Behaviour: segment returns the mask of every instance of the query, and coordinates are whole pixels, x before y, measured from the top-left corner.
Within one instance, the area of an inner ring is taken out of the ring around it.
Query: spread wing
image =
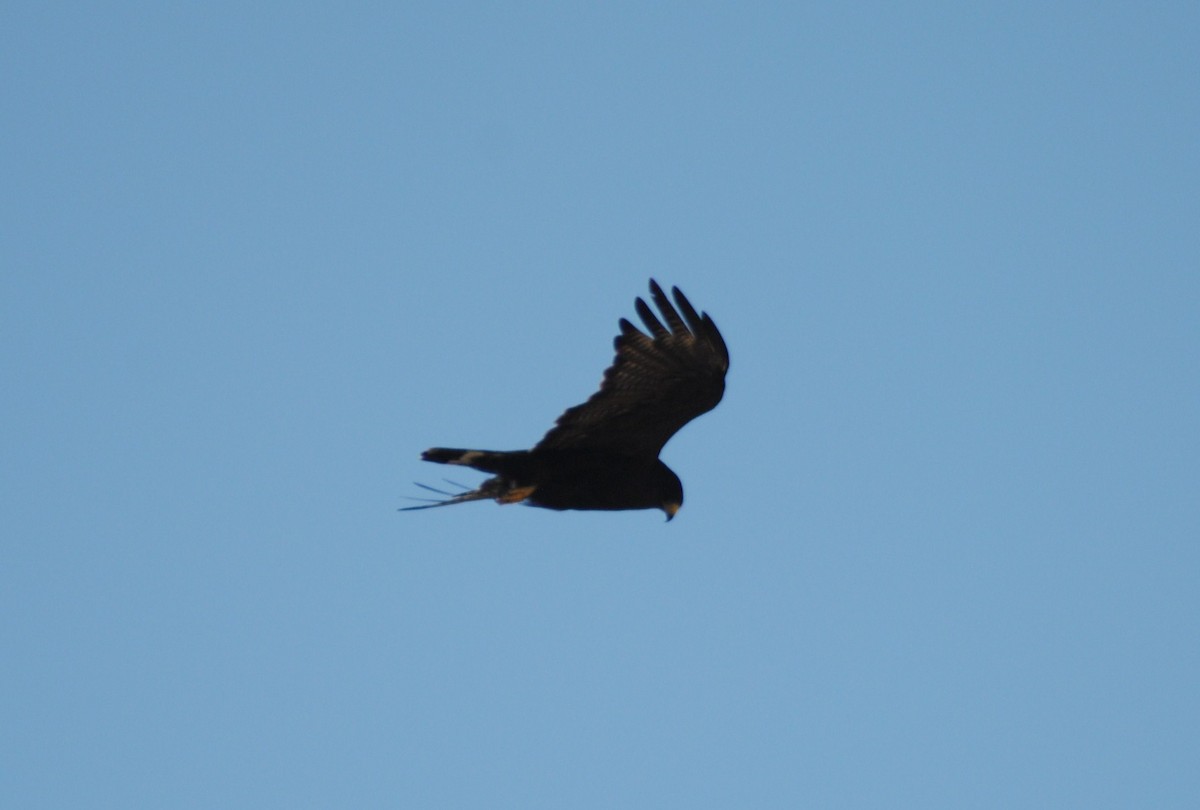
[[[605,372],[598,392],[582,404],[566,410],[534,450],[595,448],[655,458],[665,443],[686,423],[717,406],[723,395],[725,375],[730,363],[727,347],[713,320],[706,314],[699,314],[677,287],[672,290],[678,311],[655,281],[650,282],[651,295],[665,322],[665,326],[641,298],[636,301],[637,312],[650,334],[645,334],[624,318],[620,322],[621,333],[615,340],[616,358]]]

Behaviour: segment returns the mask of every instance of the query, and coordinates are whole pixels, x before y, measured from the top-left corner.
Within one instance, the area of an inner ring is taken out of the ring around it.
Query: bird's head
[[[667,515],[667,521],[671,520],[682,506],[684,498],[682,485],[677,475],[659,460],[658,483],[657,489],[659,497],[659,506]]]

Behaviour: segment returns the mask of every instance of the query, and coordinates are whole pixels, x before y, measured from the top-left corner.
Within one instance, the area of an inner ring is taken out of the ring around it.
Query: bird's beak
[[[668,522],[673,519],[680,507],[680,503],[667,503],[662,506],[667,515],[666,519]]]

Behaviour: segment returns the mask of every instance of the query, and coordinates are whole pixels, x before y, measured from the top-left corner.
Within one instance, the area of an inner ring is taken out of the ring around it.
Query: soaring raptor
[[[713,320],[705,313],[698,314],[679,288],[672,288],[675,306],[655,281],[650,280],[650,292],[663,320],[639,297],[634,305],[649,334],[621,318],[614,363],[605,371],[599,390],[585,402],[565,411],[541,441],[530,450],[504,451],[433,448],[422,453],[423,461],[466,466],[494,475],[476,489],[409,509],[423,509],[485,499],[556,509],[601,510],[662,509],[670,520],[683,503],[682,485],[677,475],[657,457],[665,444],[686,423],[715,407],[722,398],[729,359],[727,347]]]

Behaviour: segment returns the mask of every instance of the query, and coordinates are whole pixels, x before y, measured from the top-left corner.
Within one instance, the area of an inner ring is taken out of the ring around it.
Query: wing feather
[[[670,331],[662,325],[648,305],[641,298],[637,298],[635,304],[635,308],[640,318],[655,338],[665,338],[670,335]]]
[[[655,458],[664,444],[686,423],[716,406],[722,398],[729,361],[727,346],[709,315],[698,313],[678,288],[672,288],[675,306],[653,279],[649,290],[662,319],[639,297],[634,306],[650,335],[623,318],[619,321],[620,333],[614,342],[617,356],[605,372],[599,390],[585,402],[566,410],[534,450],[578,448],[593,448]]]
[[[651,280],[650,288],[653,300],[663,314],[669,325],[672,333],[678,334],[688,332],[687,327],[681,319],[665,294],[657,283]]]

